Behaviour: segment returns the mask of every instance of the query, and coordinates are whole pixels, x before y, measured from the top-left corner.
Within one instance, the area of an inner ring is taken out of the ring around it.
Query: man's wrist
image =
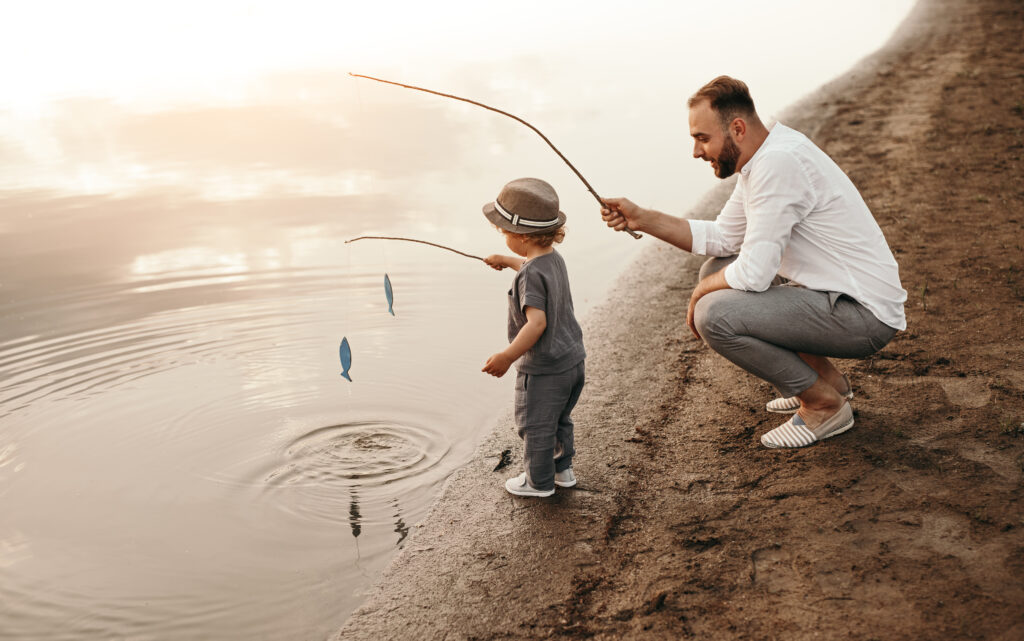
[[[634,231],[648,233],[647,225],[643,224],[645,220],[648,220],[657,213],[653,210],[637,206],[636,219],[629,227]]]

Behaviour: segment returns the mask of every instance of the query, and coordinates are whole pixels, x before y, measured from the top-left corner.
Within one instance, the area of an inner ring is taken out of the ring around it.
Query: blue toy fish
[[[339,353],[341,365],[343,369],[340,376],[342,376],[351,382],[353,380],[348,373],[352,362],[352,356],[350,347],[346,337],[343,337],[340,347]]]
[[[391,283],[389,276],[385,273],[385,282],[384,280],[386,297],[388,304],[388,312],[393,316],[395,315],[393,309],[393,291]]]

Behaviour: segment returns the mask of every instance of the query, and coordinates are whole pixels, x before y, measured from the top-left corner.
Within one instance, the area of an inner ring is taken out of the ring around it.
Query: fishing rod
[[[412,242],[419,243],[447,250],[466,257],[486,262],[484,258],[459,251],[450,247],[427,241],[409,238],[399,237],[375,236],[362,236],[344,241],[346,244],[357,241],[366,239],[389,240]]]
[[[350,76],[367,79],[383,83],[428,93],[469,103],[506,116],[515,120],[528,127],[540,136],[569,167],[584,184],[589,191],[603,208],[608,207],[585,178],[551,141],[538,129],[528,122],[519,117],[504,111],[476,101],[465,98],[428,89],[350,72]],[[628,227],[622,229],[636,239],[643,237]]]

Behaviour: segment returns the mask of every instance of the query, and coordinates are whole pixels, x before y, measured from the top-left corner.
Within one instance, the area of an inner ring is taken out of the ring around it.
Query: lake
[[[639,251],[653,243],[605,229],[591,194],[537,135],[509,118],[463,103],[350,77],[347,72],[365,73],[471,98],[518,115],[542,130],[602,194],[681,214],[716,182],[709,168],[692,159],[684,102],[701,84],[722,72],[746,79],[764,117],[779,111],[882,44],[911,6],[905,1],[860,3],[825,9],[811,2],[743,3],[734,24],[697,3],[566,3],[553,9],[528,1],[507,17],[467,4],[381,6],[306,3],[204,6],[196,2],[139,9],[130,3],[66,4],[60,21],[46,7],[15,10],[0,50],[22,63],[5,70],[0,95],[0,612],[0,637],[15,639],[319,639],[335,632],[426,513],[445,479],[465,461],[511,400],[513,376],[495,380],[479,371],[489,355],[505,346],[505,305],[512,274],[437,248],[394,241],[344,241],[363,235],[403,236],[443,244],[471,254],[509,253],[479,210],[511,179],[534,175],[554,185],[569,219],[564,254],[579,316],[585,316]],[[339,346],[346,338],[352,350],[351,382],[340,376]],[[385,299],[385,274],[394,288],[393,316]]]

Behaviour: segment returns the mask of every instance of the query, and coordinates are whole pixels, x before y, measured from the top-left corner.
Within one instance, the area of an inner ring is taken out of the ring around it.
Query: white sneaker
[[[527,483],[525,471],[518,476],[507,480],[505,486],[506,490],[510,493],[517,496],[534,497],[548,497],[554,494],[555,489],[546,490],[538,490]]]
[[[576,485],[577,481],[572,468],[569,468],[563,471],[555,473],[555,485],[561,487],[572,487]]]

